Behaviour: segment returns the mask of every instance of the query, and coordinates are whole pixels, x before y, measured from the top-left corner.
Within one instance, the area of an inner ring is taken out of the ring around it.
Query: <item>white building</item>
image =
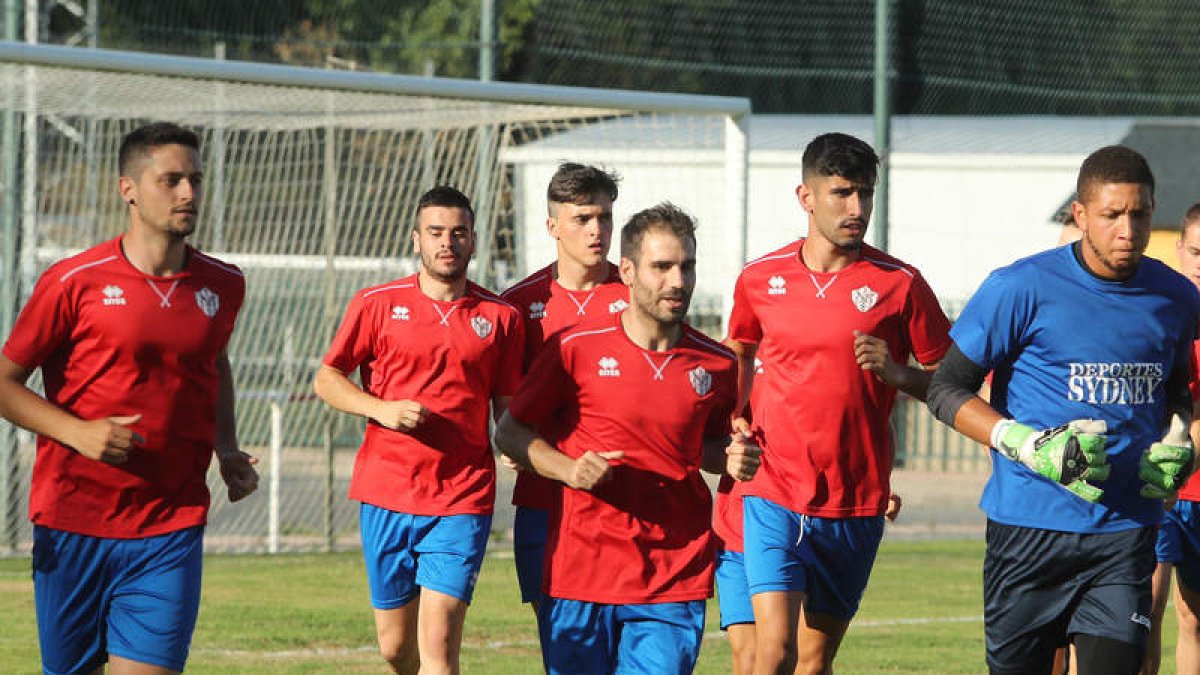
[[[1104,145],[1122,142],[1136,126],[1132,118],[1002,117],[953,117],[911,116],[892,119],[890,253],[920,268],[943,302],[953,304],[968,298],[992,269],[1057,243],[1058,229],[1051,225],[1052,217],[1072,194],[1079,165],[1090,152]],[[738,268],[727,254],[731,234],[723,224],[722,166],[718,129],[700,135],[695,129],[668,127],[647,131],[645,126],[618,121],[562,134],[509,152],[504,158],[515,170],[519,275],[539,268],[555,257],[553,243],[545,233],[545,189],[558,163],[565,160],[601,164],[617,170],[623,177],[615,210],[617,229],[631,213],[667,199],[691,212],[698,221],[699,278],[696,301],[702,306],[719,303],[728,311],[728,295]],[[874,123],[869,116],[756,115],[750,120],[747,255],[752,259],[805,234],[808,225],[793,193],[800,180],[800,154],[807,143],[822,132],[841,131],[871,142]],[[618,259],[616,240],[610,257]]]

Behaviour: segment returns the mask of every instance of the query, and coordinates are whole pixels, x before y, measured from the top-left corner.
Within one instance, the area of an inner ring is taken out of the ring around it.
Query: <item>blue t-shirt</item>
[[[1186,368],[1200,310],[1200,296],[1189,281],[1157,260],[1144,258],[1132,278],[1122,281],[1104,281],[1085,270],[1067,245],[1025,258],[992,273],[965,307],[950,334],[963,355],[992,372],[991,404],[998,412],[1036,429],[1051,428],[1078,418],[1105,419],[1108,427],[1108,456],[1112,469],[1108,480],[1094,483],[1105,490],[1103,498],[1093,505],[1020,464],[992,451],[993,471],[979,504],[991,519],[1004,524],[1070,532],[1112,532],[1160,523],[1163,516],[1162,500],[1141,498],[1137,472],[1139,456],[1166,432],[1166,384],[1174,368]]]

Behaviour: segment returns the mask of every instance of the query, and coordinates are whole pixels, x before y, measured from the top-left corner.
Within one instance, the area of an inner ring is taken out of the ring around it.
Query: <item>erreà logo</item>
[[[405,306],[393,306],[391,317],[393,320],[408,321],[410,318],[410,309]]]
[[[106,285],[102,291],[104,296],[103,303],[105,306],[126,305],[126,300],[123,296],[125,292],[119,286],[113,285]]]
[[[776,275],[769,278],[768,283],[768,295],[781,295],[786,294],[786,280],[781,276]]]
[[[602,377],[619,377],[620,375],[618,360],[613,357],[607,356],[599,359],[598,363],[599,367],[598,375]]]
[[[543,319],[546,314],[545,303],[538,301],[539,302],[534,302],[529,305],[529,318],[534,320]]]
[[[618,313],[629,307],[629,305],[625,300],[621,299],[617,299],[609,305],[609,313]]]

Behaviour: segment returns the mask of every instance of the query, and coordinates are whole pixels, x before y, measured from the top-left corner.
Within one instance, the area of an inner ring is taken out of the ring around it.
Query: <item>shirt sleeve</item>
[[[340,326],[323,360],[324,364],[348,374],[374,356],[374,348],[378,327],[370,314],[365,299],[359,294],[352,299]]]
[[[999,364],[1007,362],[1009,356],[1017,352],[1031,323],[1034,312],[1034,297],[1027,288],[1013,280],[1007,269],[992,272],[967,304],[950,330],[951,337],[964,355],[974,363],[988,370],[994,370]]]
[[[510,313],[510,318],[506,323],[503,342],[500,346],[499,368],[493,389],[494,395],[501,396],[510,396],[514,395],[521,381],[525,363],[525,358],[509,358],[510,354],[524,354],[526,349],[525,323],[519,310]]]
[[[57,278],[57,272],[53,269],[42,275],[35,287],[31,296],[19,315],[3,349],[3,354],[16,364],[31,370],[39,367],[66,342],[73,330],[77,314],[70,287]]]
[[[734,367],[725,370],[720,374],[720,378],[716,385],[719,398],[707,420],[704,434],[705,438],[730,435],[732,431],[731,423],[737,397],[737,370],[735,362]]]
[[[907,333],[914,357],[922,364],[931,364],[940,360],[949,348],[951,341],[949,333],[950,323],[941,308],[933,291],[921,274],[915,272],[910,291],[907,324]]]
[[[550,420],[564,403],[577,400],[578,386],[568,372],[568,367],[564,362],[564,350],[558,338],[554,337],[547,342],[538,353],[509,405],[508,412],[516,420],[530,427],[540,427]]]
[[[745,288],[745,273],[743,272],[738,278],[735,284],[733,306],[728,325],[729,338],[742,342],[758,344],[762,340],[763,334],[761,325],[751,305],[748,294]]]

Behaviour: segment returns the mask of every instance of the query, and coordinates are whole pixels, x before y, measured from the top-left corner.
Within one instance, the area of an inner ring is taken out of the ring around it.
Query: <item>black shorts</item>
[[[1143,646],[1150,627],[1151,578],[1155,565],[1155,528],[1149,527],[1112,533],[1082,534],[1003,525],[989,520],[986,533],[987,549],[984,565],[984,598],[987,662],[993,673],[1036,672],[1052,658],[1054,649],[1067,643],[1072,635],[1093,635]]]

